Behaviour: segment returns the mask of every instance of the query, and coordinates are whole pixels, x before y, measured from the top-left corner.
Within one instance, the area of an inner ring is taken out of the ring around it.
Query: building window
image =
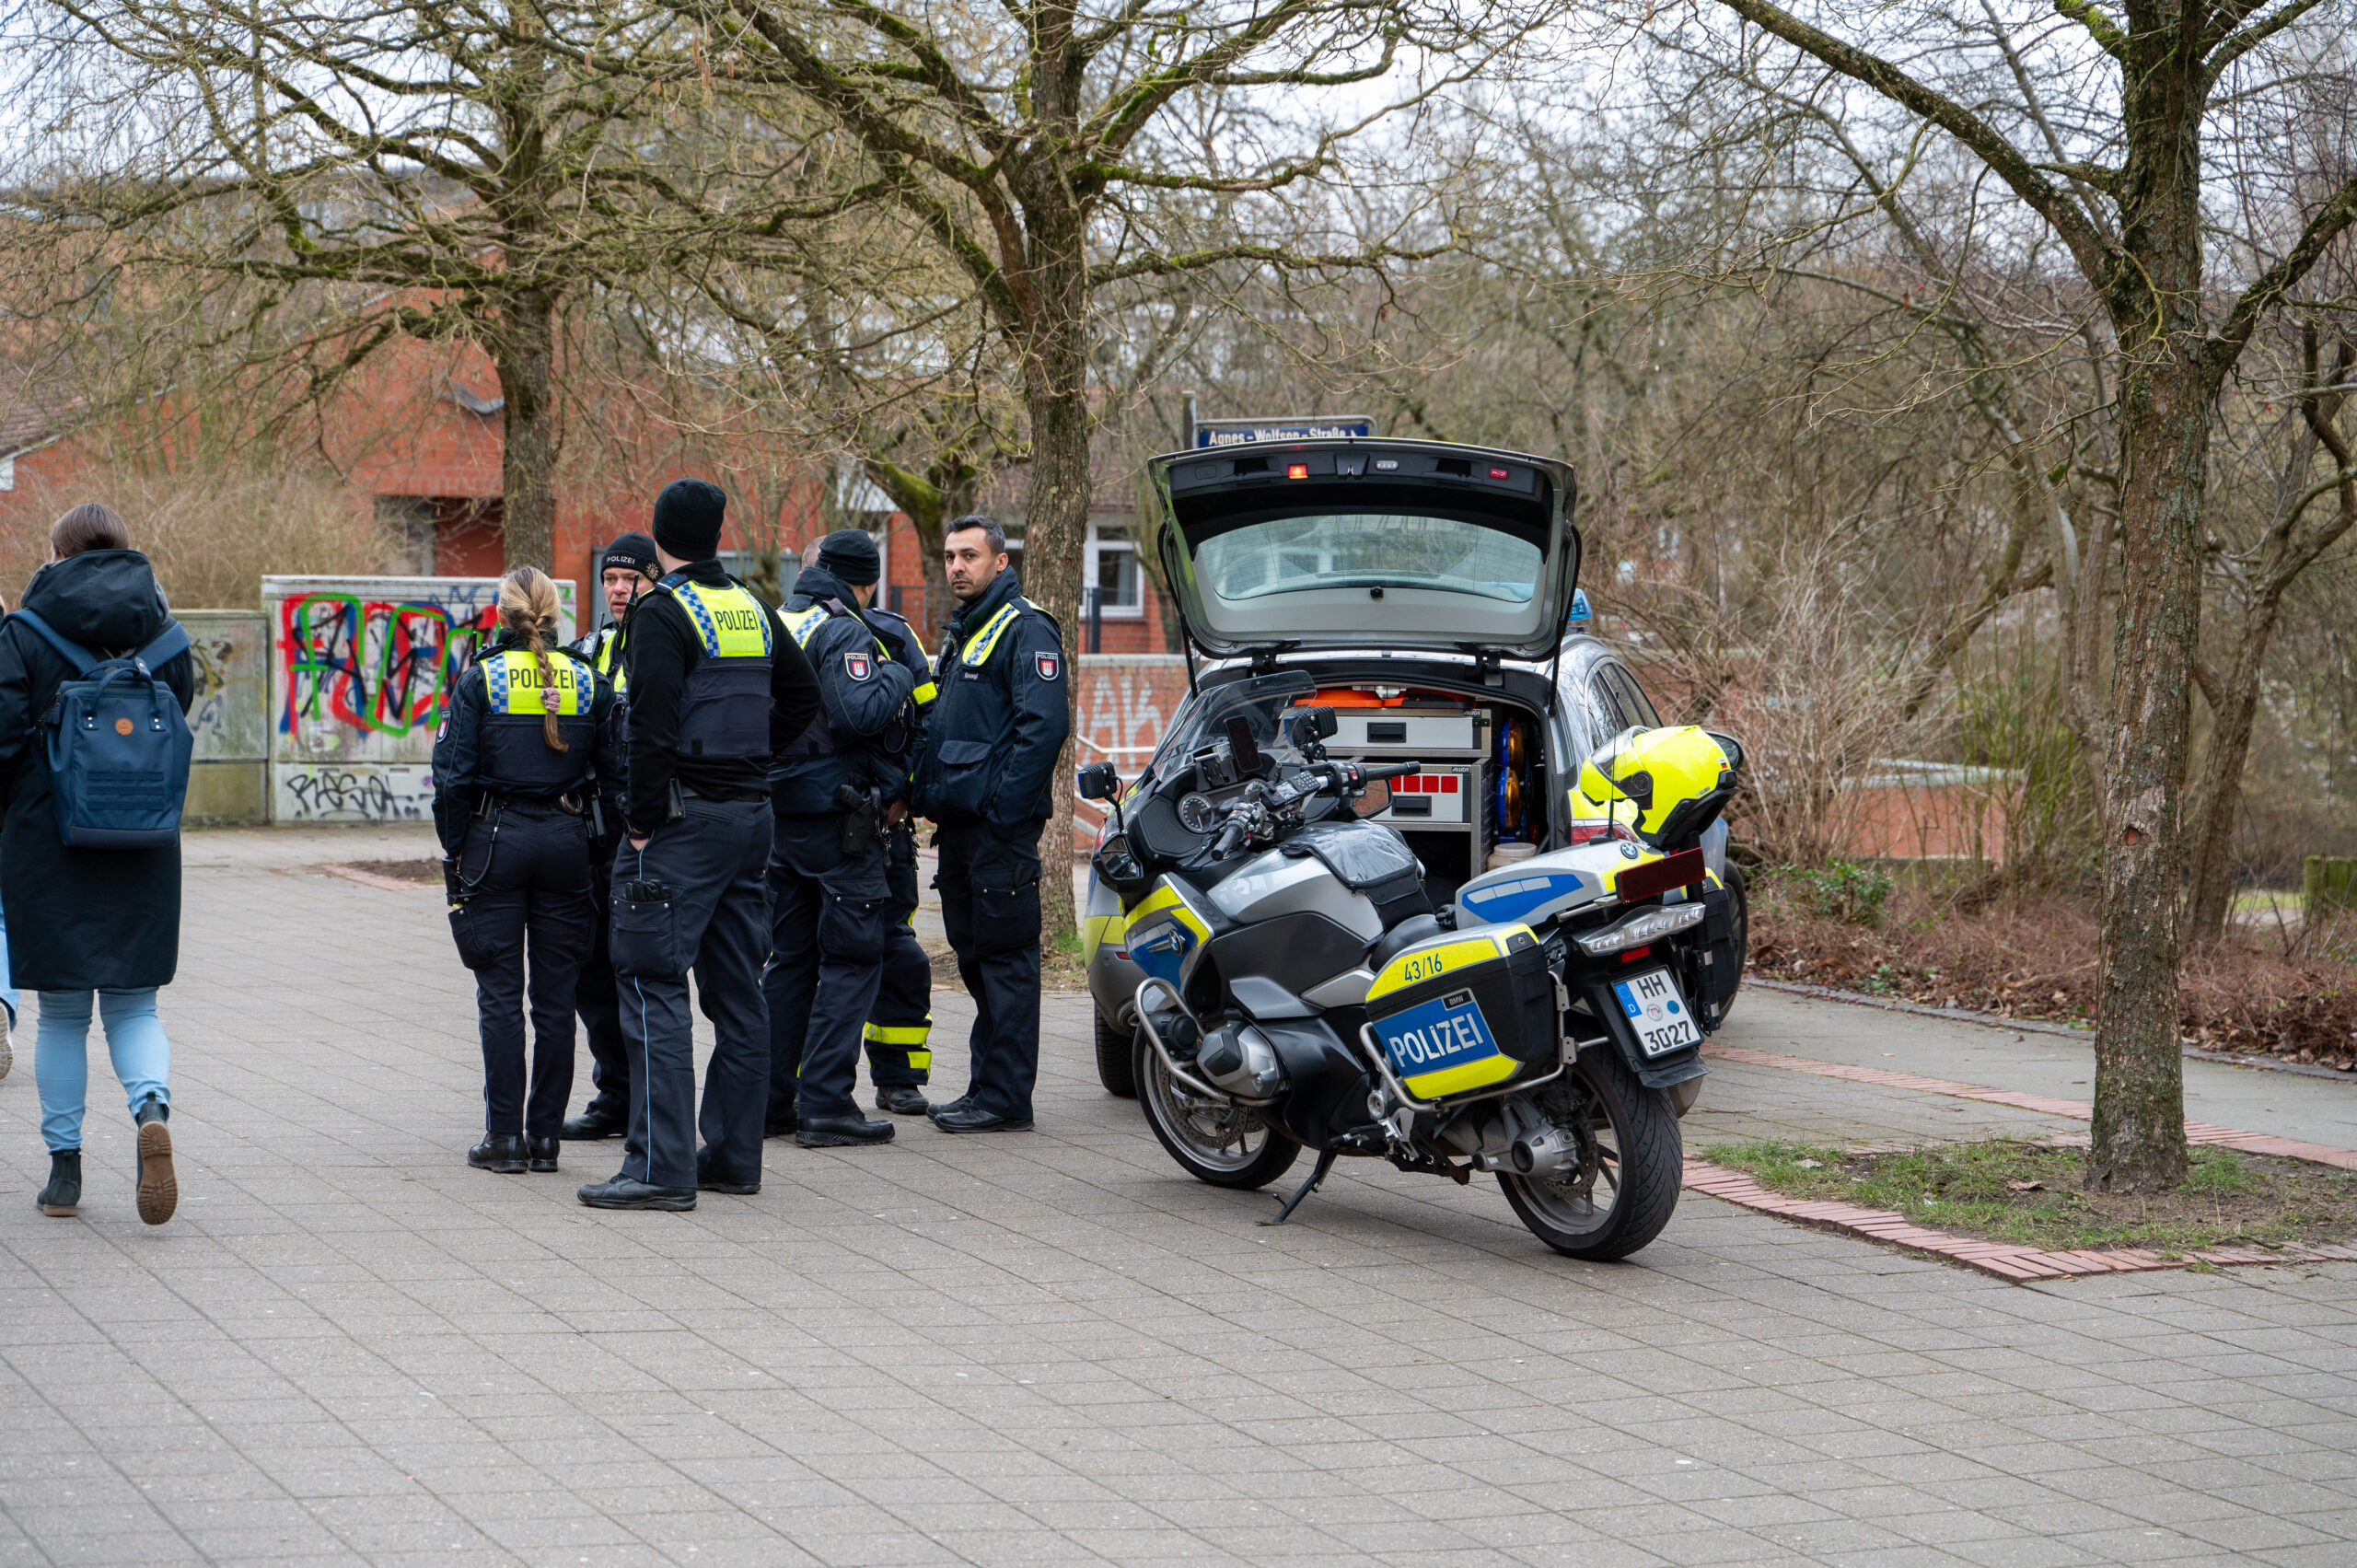
[[[1102,614],[1107,619],[1141,619],[1144,613],[1143,587],[1136,550],[1130,527],[1123,522],[1090,523],[1084,566],[1084,588],[1100,589]],[[1088,609],[1085,594],[1082,610],[1085,615]]]

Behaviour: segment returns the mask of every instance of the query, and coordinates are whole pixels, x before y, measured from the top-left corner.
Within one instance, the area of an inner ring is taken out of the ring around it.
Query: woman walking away
[[[599,773],[620,766],[611,688],[590,665],[558,648],[559,596],[554,582],[537,569],[522,566],[502,580],[497,604],[503,629],[457,682],[434,749],[435,819],[443,847],[452,926],[461,961],[476,973],[484,1078],[485,1138],[468,1152],[470,1165],[501,1173],[557,1170],[558,1136],[571,1092],[575,1049],[576,982],[592,938],[589,850]],[[528,941],[533,1049],[528,1105],[524,1026]]]
[[[49,772],[42,759],[45,717],[75,666],[20,613],[0,623],[0,898],[13,916],[9,956],[12,982],[40,994],[34,1072],[52,1170],[36,1201],[46,1214],[73,1215],[82,1195],[81,1133],[87,1084],[87,1041],[94,1001],[137,1129],[136,1207],[143,1221],[158,1225],[173,1215],[178,1197],[169,1132],[169,1046],[157,1013],[157,991],[175,977],[180,916],[181,866],[178,842],[154,847],[68,847],[63,839]],[[51,530],[52,560],[35,574],[20,602],[55,635],[100,660],[147,650],[170,623],[168,603],[145,557],[132,549],[124,521],[108,506],[87,503],[64,513]],[[151,671],[185,712],[193,695],[192,662],[185,648]]]

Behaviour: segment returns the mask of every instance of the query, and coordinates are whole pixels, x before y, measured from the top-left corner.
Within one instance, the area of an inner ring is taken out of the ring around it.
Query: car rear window
[[[1537,545],[1496,528],[1447,517],[1395,513],[1323,513],[1263,519],[1226,529],[1203,540],[1195,560],[1198,579],[1213,597],[1234,603],[1304,590],[1389,587],[1438,589],[1515,606],[1528,606],[1537,591],[1545,556]]]

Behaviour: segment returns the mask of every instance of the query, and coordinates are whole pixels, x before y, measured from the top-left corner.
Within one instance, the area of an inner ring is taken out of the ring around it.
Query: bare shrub
[[[315,468],[207,467],[186,472],[119,465],[64,481],[29,480],[18,502],[23,513],[45,520],[85,500],[102,500],[125,517],[134,547],[148,556],[171,602],[178,608],[257,608],[262,575],[354,575],[386,571],[392,556],[373,513],[357,505],[332,474]],[[0,538],[0,581],[11,585],[11,601],[48,555],[46,523]]]

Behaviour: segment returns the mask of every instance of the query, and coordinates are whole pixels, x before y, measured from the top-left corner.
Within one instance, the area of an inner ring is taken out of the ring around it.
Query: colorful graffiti
[[[417,819],[431,808],[433,741],[456,681],[497,624],[495,578],[343,578],[273,576],[263,578],[262,599],[270,628],[271,813],[274,820],[382,820]],[[561,638],[572,635],[573,583],[559,581]]]
[[[437,725],[451,686],[482,641],[497,628],[495,602],[394,602],[347,593],[314,592],[288,598],[280,605],[278,639],[285,686],[279,727],[292,736],[300,726],[325,723],[378,735],[405,735]]]

